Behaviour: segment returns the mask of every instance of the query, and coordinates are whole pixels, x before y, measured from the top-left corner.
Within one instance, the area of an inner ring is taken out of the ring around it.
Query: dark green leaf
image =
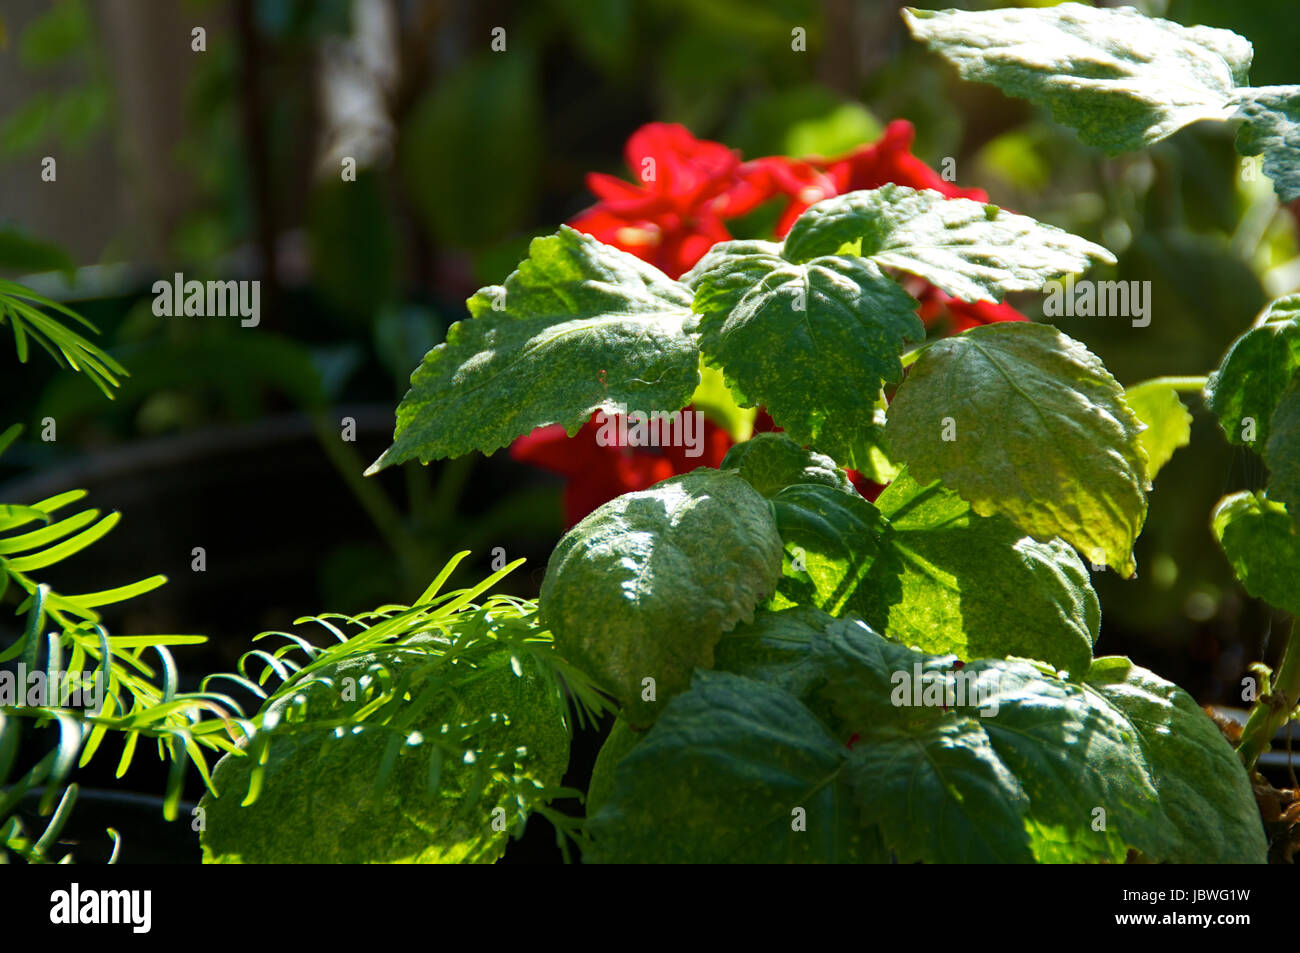
[[[1239,757],[1217,727],[1186,691],[1123,658],[1111,656],[1094,660],[1084,686],[1101,694],[1111,706],[1123,714],[1137,735],[1163,810],[1176,829],[1176,836],[1153,859],[1174,863],[1263,863],[1267,856],[1267,845],[1252,787]]]
[[[1049,280],[1086,270],[1092,260],[1115,262],[1114,257],[1107,249],[1052,226],[968,199],[946,198],[939,192],[889,184],[874,190],[852,192],[816,203],[798,218],[785,240],[783,256],[793,261],[806,261],[816,256],[833,254],[847,244],[860,243],[860,253],[877,264],[915,274],[959,299],[1001,301],[1008,292],[1040,289]]]
[[[1263,447],[1269,439],[1271,419],[1283,392],[1287,388],[1300,365],[1300,295],[1290,295],[1271,302],[1252,328],[1233,342],[1217,371],[1211,375],[1205,389],[1208,407],[1218,416],[1225,435],[1233,443]]]
[[[868,862],[885,860],[876,833],[861,823],[859,808],[842,776],[849,752],[794,697],[779,688],[729,673],[697,672],[689,690],[672,701],[649,734],[618,763],[613,792],[589,825],[594,842],[584,857],[593,862],[676,863]]]
[[[861,624],[845,620],[831,627],[821,650],[827,664],[828,692],[846,729],[858,734],[847,773],[867,822],[878,822],[885,842],[900,862],[1041,862],[1122,861],[1126,845],[1147,846],[1166,842],[1171,835],[1131,728],[1121,714],[1096,695],[1021,661],[982,660],[955,670],[952,657],[927,656],[886,640]],[[1098,808],[1105,812],[1105,827],[1097,828]]]
[[[924,338],[924,327],[915,312],[916,301],[873,263],[857,257],[829,256],[798,264],[782,259],[779,245],[767,242],[729,242],[716,245],[682,280],[696,291],[693,307],[699,318],[700,346],[708,363],[721,368],[741,405],[764,405],[775,421],[799,443],[816,447],[846,467],[868,466],[873,437],[872,408],[882,384],[902,379],[900,356],[906,342]]]
[[[761,433],[732,447],[723,459],[720,469],[736,469],[743,478],[764,496],[772,497],[785,487],[798,484],[819,484],[853,494],[857,492],[843,470],[836,467],[834,461],[822,454],[805,449],[783,434],[777,433]]]
[[[537,427],[558,423],[575,434],[596,409],[675,412],[686,405],[699,381],[699,353],[687,325],[691,297],[685,289],[639,259],[565,226],[555,235],[533,240],[529,256],[502,286],[483,288],[467,302],[472,318],[452,325],[445,343],[431,350],[411,378],[411,387],[398,409],[394,443],[368,471],[417,458],[424,462],[477,450],[490,453]]]
[[[1112,565],[1125,577],[1135,574],[1132,548],[1146,515],[1146,457],[1139,438],[1140,422],[1124,401],[1122,389],[1099,360],[1080,343],[1043,324],[1005,323],[980,327],[928,345],[897,392],[888,414],[887,434],[892,457],[907,465],[919,484],[939,480],[970,502],[978,515],[1002,514],[1035,539],[1046,541],[1058,535],[1079,549],[1092,563]]]
[[[1282,394],[1270,422],[1271,435],[1265,448],[1264,457],[1270,472],[1268,494],[1270,498],[1286,506],[1296,525],[1300,527],[1300,377],[1296,377]]]
[[[1271,86],[1239,90],[1235,102],[1239,107],[1237,115],[1245,121],[1237,132],[1236,147],[1241,154],[1250,156],[1263,154],[1263,172],[1273,181],[1275,190],[1284,203],[1300,198],[1300,86]]]
[[[439,242],[452,247],[475,246],[502,239],[523,224],[534,198],[542,165],[539,90],[536,59],[523,48],[502,55],[489,52],[463,60],[454,71],[423,87],[429,90],[413,107],[401,136],[400,169],[416,209]]]
[[[781,542],[767,501],[735,472],[701,469],[662,482],[646,491],[626,494],[596,509],[562,538],[549,559],[540,597],[540,615],[554,635],[558,652],[612,692],[624,705],[624,715],[634,727],[650,724],[670,696],[686,688],[695,667],[711,668],[715,643],[737,622],[752,619],[754,608],[772,593],[780,571]]]
[[[913,35],[952,63],[964,79],[995,84],[1007,94],[1049,107],[1055,120],[1077,130],[1082,141],[1114,153],[1146,147],[1199,119],[1229,119],[1234,88],[1245,85],[1252,56],[1251,43],[1231,31],[1200,26],[1188,27],[1166,20],[1148,17],[1131,8],[1099,9],[1076,2],[1035,9],[1000,9],[976,12],[906,9],[903,14]]]

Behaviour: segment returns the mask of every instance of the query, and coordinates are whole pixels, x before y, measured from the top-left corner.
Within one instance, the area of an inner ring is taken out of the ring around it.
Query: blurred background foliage
[[[226,656],[187,663],[195,671],[229,663],[251,634],[318,607],[348,611],[414,595],[451,551],[473,547],[483,573],[498,548],[531,564],[512,578],[519,594],[533,595],[561,523],[556,482],[500,455],[390,472],[362,486],[354,475],[387,444],[394,407],[422,354],[439,341],[475,287],[504,279],[529,242],[592,203],[583,178],[591,170],[624,176],[623,142],[648,120],[676,121],[743,154],[833,155],[874,139],[892,118],[916,124],[915,153],[933,166],[953,158],[959,184],[986,188],[993,201],[1103,242],[1120,257],[1109,277],[1152,281],[1152,322],[1142,329],[1105,317],[1055,321],[1100,354],[1121,382],[1209,371],[1269,297],[1300,288],[1297,218],[1232,150],[1230,126],[1194,125],[1146,153],[1107,159],[1033,108],[986,86],[967,84],[905,34],[897,3],[884,0],[447,0],[182,0],[6,0],[0,25],[0,273],[77,307],[102,330],[100,342],[132,372],[110,405],[79,375],[57,375],[49,363],[0,361],[4,421],[27,423],[27,438],[4,458],[4,500],[87,485],[96,504],[126,516],[102,562],[71,566],[110,585],[124,564],[173,578],[118,629],[211,632]],[[1225,443],[1195,397],[1193,441],[1160,473],[1133,583],[1098,575],[1105,616],[1100,652],[1123,652],[1183,683],[1204,701],[1231,701],[1244,665],[1260,656],[1269,618],[1241,594],[1208,531],[1209,510],[1222,493],[1260,483],[1260,463]],[[1300,23],[1291,0],[1147,0],[1146,13],[1237,30],[1255,44],[1255,85],[1300,82]],[[232,319],[155,317],[150,286],[178,272],[189,278],[261,278],[262,325],[248,330]],[[335,436],[346,416],[356,422],[357,440],[340,451]],[[208,572],[190,572],[192,546],[207,547]],[[41,181],[44,157],[57,159],[57,181]],[[1041,299],[1028,295],[1014,304],[1039,317]],[[40,440],[44,418],[57,422],[57,440]],[[806,53],[791,50],[794,29],[806,30]],[[357,181],[341,181],[345,159],[356,159]],[[491,49],[496,27],[504,28],[505,51]]]

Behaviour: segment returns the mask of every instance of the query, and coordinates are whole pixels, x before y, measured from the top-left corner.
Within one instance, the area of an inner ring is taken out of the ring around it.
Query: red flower
[[[911,153],[915,130],[907,120],[891,121],[880,140],[835,158],[762,157],[742,163],[737,153],[721,144],[698,139],[680,124],[651,123],[634,132],[625,147],[625,159],[637,183],[598,173],[588,174],[587,183],[599,202],[570,220],[569,225],[649,262],[675,279],[688,270],[716,243],[732,238],[723,221],[747,214],[768,201],[785,199],[774,237],[783,238],[803,211],[824,198],[892,183],[983,202],[988,198],[984,190],[961,188],[949,182]],[[514,442],[511,457],[566,476],[565,517],[570,527],[593,509],[625,492],[644,489],[668,477],[703,466],[717,467],[731,444],[727,432],[706,420],[704,455],[688,458],[682,447],[640,448],[601,446],[596,438],[600,428],[593,417],[571,441],[560,426],[542,428]],[[921,302],[919,313],[926,326],[941,326],[951,335],[980,324],[1026,319],[1008,304],[958,301],[917,278],[907,278],[908,289]],[[873,501],[883,488],[850,470],[849,477],[862,496]],[[764,411],[755,425],[756,432],[778,429]]]
[[[885,485],[874,482],[856,470],[846,469],[845,472],[851,483],[861,496],[873,503],[883,490]],[[754,422],[753,433],[783,432],[783,428],[777,426],[765,409],[760,408]]]
[[[569,222],[571,226],[648,261],[675,279],[695,264],[713,244],[731,238],[720,218],[716,200],[738,183],[739,155],[721,144],[696,139],[683,126],[653,122],[640,128],[629,140],[624,153],[628,165],[641,184],[633,184],[601,173],[589,173],[586,184],[601,201]]]
[[[601,428],[599,411],[570,439],[560,424],[540,428],[514,442],[510,449],[510,457],[566,477],[564,501],[566,528],[571,527],[596,508],[624,493],[645,489],[669,477],[701,467],[718,468],[732,443],[727,432],[706,418],[703,423],[702,455],[687,456],[687,448],[680,446],[646,447],[621,447],[601,445],[597,438]]]
[[[877,188],[888,183],[938,191],[947,196],[987,202],[984,190],[962,188],[946,180],[909,151],[916,131],[909,121],[897,119],[889,124],[880,140],[833,159],[765,157],[741,163],[736,153],[721,144],[700,140],[679,124],[650,123],[631,136],[624,151],[628,166],[642,180],[639,186],[599,172],[587,175],[588,185],[601,201],[572,219],[570,225],[653,264],[675,279],[691,268],[715,243],[732,238],[722,220],[743,216],[768,200],[786,199],[774,236],[782,239],[801,213],[817,201],[850,191]],[[948,316],[950,334],[979,324],[1025,319],[1010,306],[959,302],[929,287],[919,292],[922,301],[921,318],[928,324]]]
[[[818,168],[824,170],[836,185],[837,193],[876,188],[892,183],[918,189],[933,189],[950,198],[964,198],[987,203],[987,193],[980,189],[961,188],[948,181],[910,152],[916,129],[907,120],[895,120],[888,125],[882,138],[874,144],[862,146],[839,158],[813,161]]]
[[[773,197],[786,196],[788,201],[776,226],[776,237],[784,237],[796,220],[808,207],[825,198],[833,197],[842,191],[832,178],[820,171],[808,162],[779,156],[762,158],[741,164],[738,173],[739,183],[716,201],[715,206],[719,213],[729,217],[737,217],[746,214]]]
[[[918,297],[921,303],[918,313],[927,327],[944,324],[947,335],[954,335],[975,326],[1008,321],[1024,321],[1029,320],[1009,304],[985,301],[969,302],[954,298],[935,287],[927,285]]]

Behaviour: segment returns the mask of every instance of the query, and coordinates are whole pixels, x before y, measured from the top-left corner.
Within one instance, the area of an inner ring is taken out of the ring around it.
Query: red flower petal
[[[933,189],[949,197],[961,197],[983,202],[987,202],[987,193],[979,189],[965,189],[947,181],[910,152],[916,129],[907,120],[895,120],[888,125],[882,138],[876,143],[858,148],[842,157],[813,163],[828,173],[840,192],[879,188],[889,182],[918,189]]]

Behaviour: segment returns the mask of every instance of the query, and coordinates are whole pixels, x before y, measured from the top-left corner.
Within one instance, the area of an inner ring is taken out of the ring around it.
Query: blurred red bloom
[[[569,225],[634,255],[676,279],[691,268],[715,243],[733,238],[723,221],[743,216],[769,201],[785,200],[773,237],[783,238],[800,214],[818,201],[851,191],[877,188],[888,183],[938,191],[948,197],[987,202],[984,190],[957,187],[910,152],[916,130],[909,121],[891,121],[880,139],[835,158],[764,157],[742,162],[738,153],[719,143],[697,139],[682,125],[652,122],[635,131],[625,146],[625,160],[637,182],[599,173],[588,174],[586,183],[599,202],[571,219]],[[514,442],[511,456],[566,477],[565,514],[569,527],[597,507],[623,493],[646,488],[670,476],[704,466],[717,467],[732,443],[726,431],[706,420],[704,452],[701,457],[687,457],[681,447],[643,448],[603,446],[596,440],[599,427],[594,417],[570,440],[560,426],[544,427]],[[919,314],[925,324],[953,334],[981,324],[1027,319],[1008,304],[960,301],[916,278],[905,282],[920,303]],[[866,499],[874,500],[883,487],[850,470],[850,479]],[[756,433],[778,429],[764,411],[754,426]]]
[[[778,156],[761,158],[742,164],[738,170],[739,182],[715,202],[720,213],[730,217],[736,217],[746,214],[770,199],[783,196],[789,200],[776,225],[776,237],[783,238],[800,214],[810,206],[824,199],[841,193],[834,180],[809,162]]]
[[[727,432],[705,417],[703,424],[702,455],[693,457],[687,455],[685,446],[623,447],[601,445],[597,438],[600,428],[599,411],[570,439],[561,425],[543,426],[511,444],[510,454],[513,459],[537,466],[566,478],[564,501],[566,528],[574,525],[594,509],[624,493],[645,489],[669,477],[701,467],[717,468],[733,443]]]
[[[954,298],[935,287],[926,285],[917,297],[921,304],[918,313],[927,327],[943,323],[947,334],[953,335],[980,325],[1010,321],[1024,321],[1029,320],[1009,304],[985,301],[969,302]]]
[[[697,139],[681,125],[651,122],[632,134],[625,148],[626,163],[641,184],[630,183],[606,174],[589,173],[586,184],[601,202],[570,220],[569,225],[649,262],[675,279],[688,269],[714,244],[730,238],[715,207],[717,198],[737,183],[737,171],[741,164],[737,153],[718,143]]]
[[[917,189],[933,189],[950,198],[964,198],[987,203],[987,193],[980,189],[959,187],[948,181],[910,152],[916,130],[907,120],[895,120],[889,124],[880,140],[873,144],[862,146],[839,158],[827,160],[815,160],[814,164],[825,172],[834,183],[838,194],[851,191],[879,188],[889,182]]]

